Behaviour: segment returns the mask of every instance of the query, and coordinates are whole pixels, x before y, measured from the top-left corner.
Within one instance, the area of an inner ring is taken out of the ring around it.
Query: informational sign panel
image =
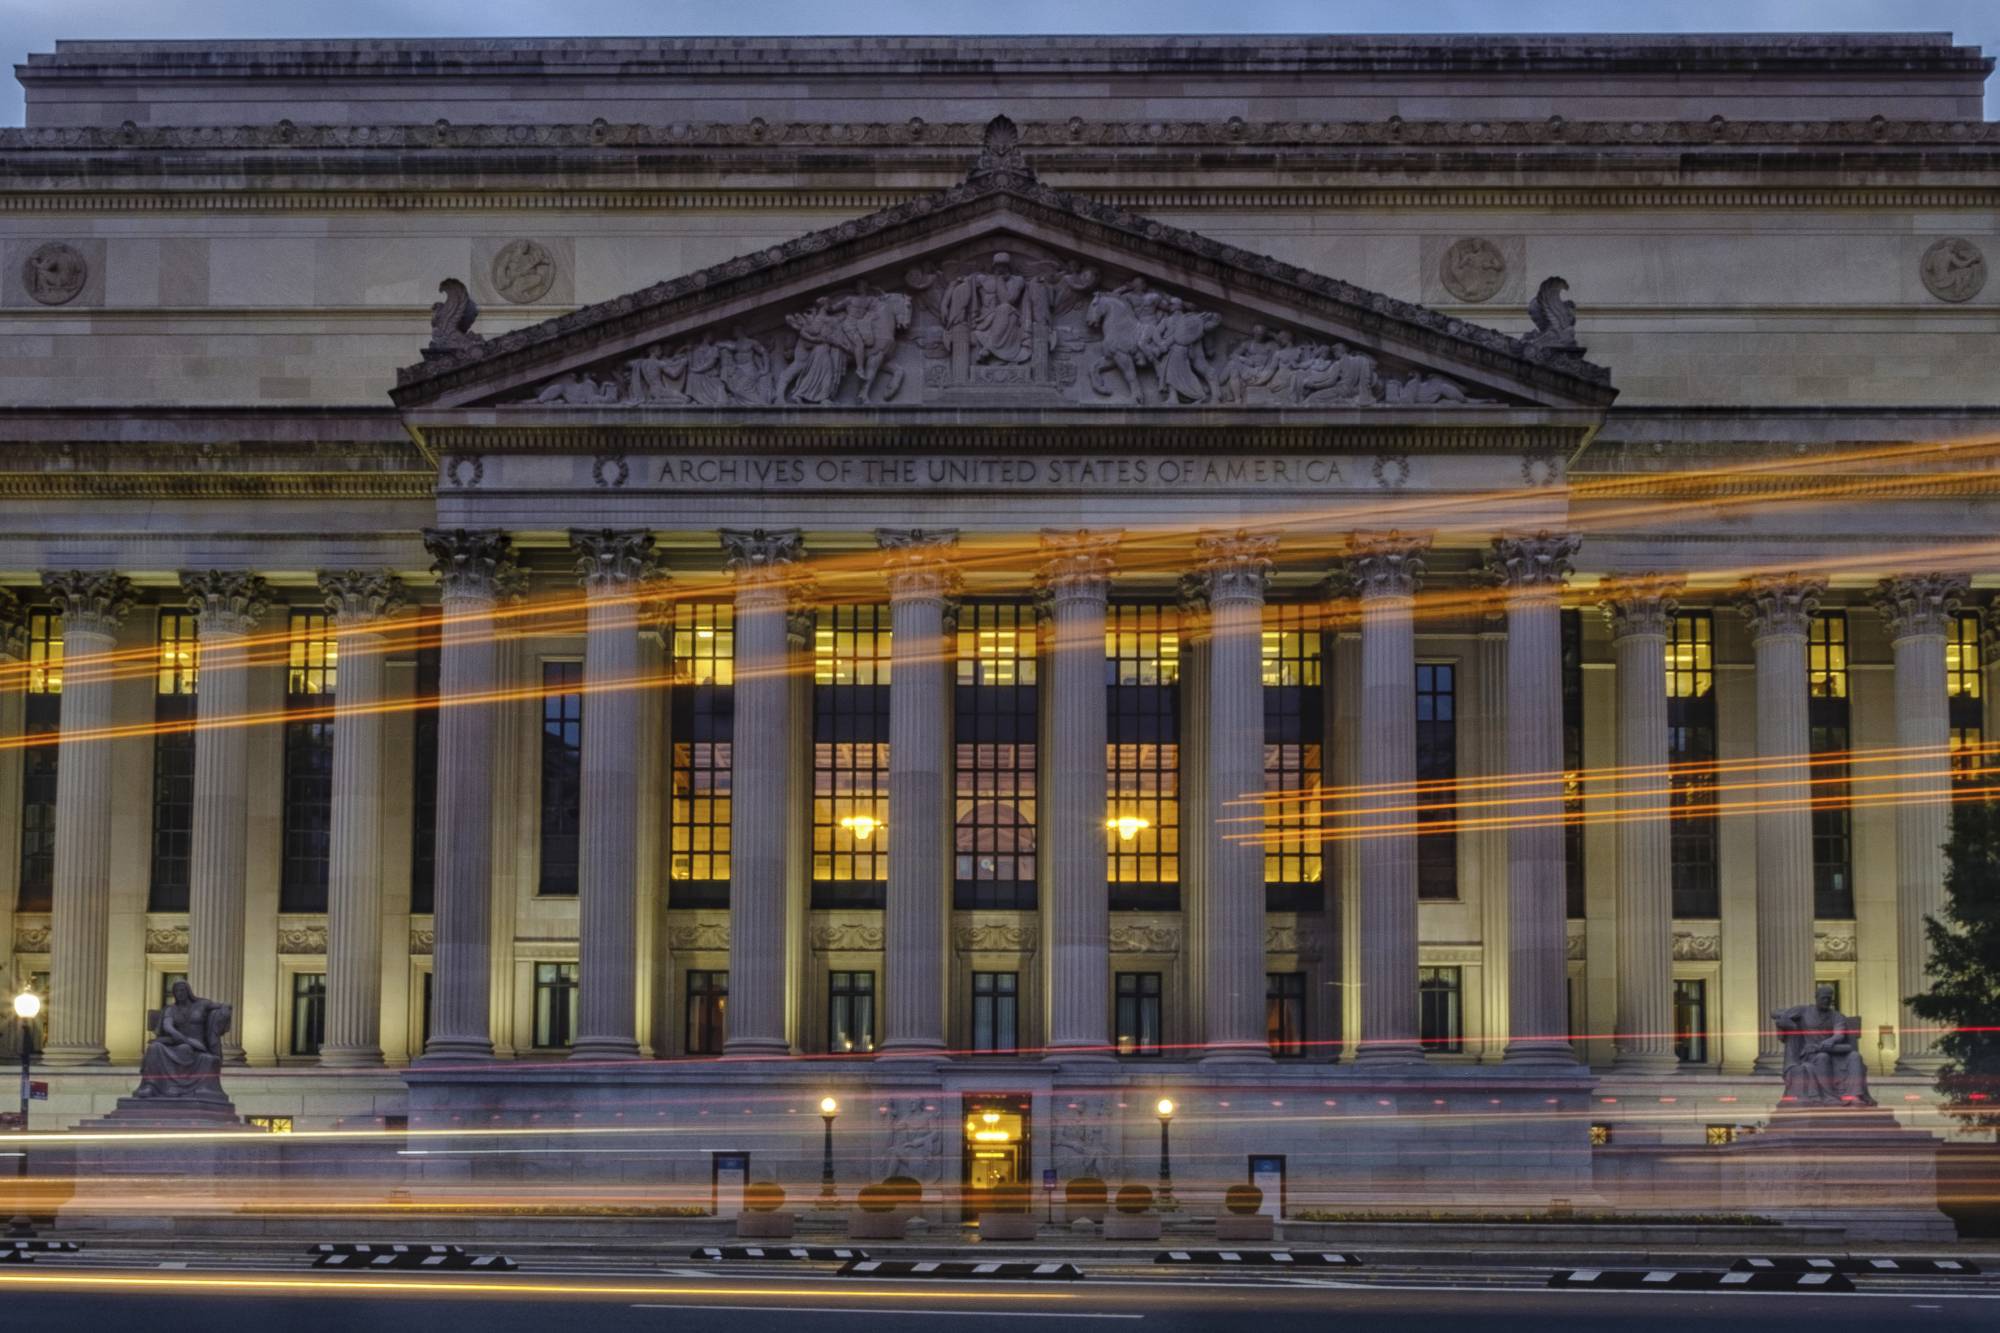
[[[1285,1155],[1250,1155],[1249,1160],[1249,1173],[1250,1183],[1262,1190],[1263,1196],[1260,1212],[1282,1220],[1285,1203]]]
[[[45,1101],[49,1099],[49,1086],[47,1082],[38,1080],[30,1082],[29,1089],[30,1100]]]
[[[712,1210],[716,1216],[733,1219],[743,1211],[745,1185],[748,1184],[750,1153],[715,1151],[712,1155]]]
[[[1053,1168],[1045,1168],[1042,1174],[1042,1183],[1045,1191],[1054,1191],[1057,1185],[1057,1171]]]

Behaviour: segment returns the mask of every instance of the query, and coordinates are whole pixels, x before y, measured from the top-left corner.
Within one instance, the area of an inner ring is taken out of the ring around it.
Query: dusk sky
[[[1149,0],[982,0],[871,0],[845,5],[822,0],[595,0],[587,5],[552,5],[543,0],[148,0],[0,0],[0,51],[10,64],[61,39],[448,36],[1006,33],[1446,32],[1951,31],[1960,40],[2000,52],[2000,0],[1564,0],[1403,0],[1362,4],[1346,0]],[[20,87],[10,78],[0,84],[0,125],[22,123]]]

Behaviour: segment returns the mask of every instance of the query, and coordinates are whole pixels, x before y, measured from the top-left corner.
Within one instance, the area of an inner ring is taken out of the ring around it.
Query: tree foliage
[[[1941,1036],[1937,1046],[1946,1059],[1935,1086],[1966,1124],[2000,1130],[2000,801],[1960,802],[1954,807],[1951,838],[1946,846],[1946,909],[1942,917],[1926,918],[1932,986],[1908,1001],[1916,1015],[1951,1031]]]

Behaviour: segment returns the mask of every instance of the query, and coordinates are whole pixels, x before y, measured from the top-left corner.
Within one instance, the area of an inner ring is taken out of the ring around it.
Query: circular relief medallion
[[[1978,246],[1965,238],[1951,237],[1937,240],[1926,251],[1920,263],[1920,275],[1926,289],[1940,300],[1956,303],[1966,301],[1978,294],[1985,284],[1987,273],[1986,261]]]
[[[494,288],[505,299],[517,303],[531,303],[544,297],[553,285],[556,272],[555,259],[545,247],[533,240],[519,239],[501,249],[492,261],[491,276]]]
[[[83,255],[71,245],[57,242],[41,245],[24,260],[21,275],[24,288],[33,300],[45,305],[62,305],[75,298],[86,284],[89,272],[88,264]]]
[[[1444,253],[1440,262],[1440,281],[1451,294],[1463,301],[1475,303],[1487,300],[1497,293],[1505,282],[1507,267],[1504,256],[1494,243],[1482,237],[1466,237],[1455,241]]]

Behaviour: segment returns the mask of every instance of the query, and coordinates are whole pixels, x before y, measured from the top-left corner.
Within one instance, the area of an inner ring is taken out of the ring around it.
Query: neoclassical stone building
[[[1921,983],[1951,793],[1980,785],[1992,576],[2000,128],[1980,118],[1990,58],[1938,37],[685,40],[63,44],[20,65],[29,125],[1,132],[0,452],[0,924],[15,983],[45,990],[55,1111],[73,1121],[125,1089],[162,989],[177,978],[235,1006],[239,1104],[300,1122],[644,1113],[672,1098],[745,1099],[741,1144],[803,1161],[821,1090],[871,1102],[882,1164],[953,1176],[961,1111],[1004,1109],[1015,1169],[1112,1169],[1156,1088],[1203,1105],[1444,1107],[1453,1097],[1616,1124],[1667,1099],[1674,1138],[1776,1097],[1765,1014],[1833,981],[1890,1103],[1919,1117],[1934,1045],[1900,1001]],[[1284,1113],[1249,1135],[1239,1107],[1189,1149],[1219,1162],[1287,1143],[1306,1176],[1338,1158]],[[1576,1123],[1527,1132],[1557,1193],[1589,1168]]]

